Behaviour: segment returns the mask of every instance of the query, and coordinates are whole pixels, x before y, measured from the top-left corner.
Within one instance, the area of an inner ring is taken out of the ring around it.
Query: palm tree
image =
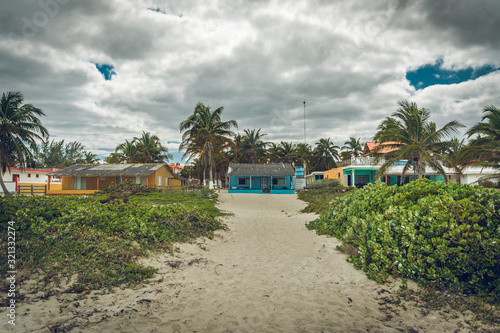
[[[108,164],[115,164],[122,163],[123,159],[123,155],[119,153],[113,152],[108,155],[108,156],[104,158],[104,162]]]
[[[96,154],[86,151],[85,153],[84,151],[84,155],[82,158],[78,159],[77,160],[78,163],[94,164],[99,162],[99,159]]]
[[[363,150],[363,146],[361,142],[360,143],[360,138],[357,139],[353,137],[349,137],[351,138],[343,144],[345,145],[341,148],[348,152],[350,157],[360,157]]]
[[[458,166],[461,168],[469,163],[464,152],[468,149],[468,145],[464,144],[464,139],[460,140],[453,138],[449,141],[444,143],[442,153],[446,155],[450,161],[452,163],[446,166],[451,167]]]
[[[266,150],[266,146],[268,143],[263,141],[261,138],[267,134],[260,134],[261,129],[256,130],[244,129],[245,134],[241,140],[241,148],[239,149],[244,160],[248,163],[257,163],[263,160],[265,156]]]
[[[266,156],[267,162],[271,163],[275,163],[280,162],[280,146],[274,143],[271,143],[270,147],[267,149]]]
[[[464,143],[464,139],[460,140],[453,138],[449,141],[443,143],[443,148],[441,152],[447,156],[448,161],[444,161],[446,167],[453,168],[457,171],[458,181],[461,184],[461,179],[462,171],[474,161],[473,157],[471,157],[470,151],[470,147]]]
[[[242,157],[241,155],[241,151],[243,143],[243,136],[239,133],[234,136],[233,143],[234,144],[229,150],[230,156],[230,160],[235,163],[237,163],[241,162]]]
[[[279,157],[281,162],[284,163],[291,163],[293,166],[296,160],[295,149],[296,151],[296,145],[291,142],[284,142],[282,140],[279,146]]]
[[[37,151],[37,145],[36,140],[44,141],[44,137],[48,137],[48,131],[41,123],[39,116],[45,116],[44,112],[30,104],[23,104],[23,95],[19,92],[9,92],[1,94],[0,103],[0,167],[3,174],[13,166],[17,165],[21,168],[25,168],[27,162],[33,160],[33,151]],[[0,178],[0,185],[5,195],[11,195],[4,184],[2,176]]]
[[[310,161],[312,158],[312,150],[310,145],[306,143],[301,143],[297,144],[294,152],[295,160],[298,166],[301,162],[304,166],[304,174],[307,175],[307,172],[310,168]]]
[[[152,135],[143,131],[141,138],[134,137],[134,141],[138,151],[139,159],[140,160],[146,163],[161,163],[167,161],[173,157],[169,153],[167,148],[161,145],[160,140],[156,135]]]
[[[138,148],[134,141],[125,140],[125,142],[121,144],[116,147],[115,152],[117,152],[121,151],[120,155],[122,159],[126,161],[126,163],[133,163],[137,162],[137,158],[139,157],[139,153]]]
[[[195,108],[194,112],[185,121],[181,122],[179,127],[181,132],[183,132],[182,141],[178,150],[185,150],[184,157],[189,156],[188,160],[195,156],[200,158],[200,163],[205,157],[209,171],[210,184],[213,184],[214,159],[213,155],[219,153],[224,150],[235,146],[230,138],[235,135],[231,130],[232,126],[237,127],[236,120],[222,121],[221,116],[224,108],[220,107],[213,111],[211,111],[209,106],[206,106],[202,103],[198,103]]]
[[[349,160],[351,157],[351,153],[349,151],[345,151],[345,150],[340,152],[340,160],[343,161]]]
[[[339,155],[338,151],[340,147],[335,145],[329,138],[322,138],[317,142],[315,143],[316,145],[314,152],[315,170],[319,171],[323,171],[331,169],[336,166],[335,160],[339,160]]]
[[[448,157],[440,152],[443,146],[443,138],[458,130],[463,125],[457,121],[451,121],[438,130],[434,122],[429,121],[430,113],[427,109],[417,107],[416,103],[411,103],[407,101],[398,102],[400,107],[392,116],[385,119],[379,126],[376,134],[374,140],[380,144],[374,149],[374,153],[381,153],[385,148],[389,148],[393,151],[383,153],[376,157],[375,162],[385,159],[385,163],[380,168],[377,173],[377,178],[381,177],[390,166],[395,162],[402,160],[408,160],[403,169],[401,176],[402,182],[406,173],[412,164],[420,180],[423,176],[425,163],[444,176],[447,181],[446,174],[440,162],[451,163]],[[385,141],[390,143],[384,145]]]
[[[216,154],[214,158],[215,166],[215,170],[220,180],[228,178],[227,177],[228,170],[230,161],[231,161],[231,153],[227,150],[223,150]]]
[[[500,178],[500,109],[497,108],[492,105],[489,105],[484,108],[482,120],[466,132],[469,138],[474,135],[479,135],[475,139],[471,140],[467,152],[470,159],[469,164],[474,164],[486,167],[490,167],[498,170],[499,173],[491,178]]]

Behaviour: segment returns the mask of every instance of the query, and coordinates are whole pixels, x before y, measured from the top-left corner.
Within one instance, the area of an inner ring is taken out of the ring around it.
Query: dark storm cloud
[[[55,137],[77,140],[97,151],[113,149],[124,140],[148,131],[158,135],[175,152],[181,135],[177,126],[191,113],[198,101],[214,107],[225,106],[224,119],[238,120],[240,132],[248,128],[262,128],[267,140],[278,142],[282,140],[299,142],[303,140],[303,101],[306,100],[307,136],[311,144],[323,137],[330,137],[340,145],[351,136],[371,140],[380,121],[396,110],[398,100],[408,98],[416,100],[420,106],[429,107],[440,123],[450,118],[462,119],[469,125],[478,121],[469,114],[480,111],[485,104],[500,104],[500,77],[492,75],[454,86],[432,87],[416,91],[405,78],[406,73],[442,57],[446,66],[478,67],[498,61],[498,5],[493,1],[472,2],[460,1],[427,1],[421,2],[389,0],[379,1],[295,1],[191,0],[181,1],[78,0],[0,1],[0,91],[21,90],[28,102],[43,108],[47,115],[43,121]],[[117,74],[107,82],[95,67],[96,63],[113,65]]]
[[[85,53],[94,50],[115,59],[138,59],[144,57],[154,46],[157,35],[146,25],[135,24],[135,16],[143,9],[122,8],[122,12],[117,13],[116,9],[121,5],[116,1],[98,1],[54,0],[22,1],[10,2],[2,10],[0,25],[0,34],[15,39],[25,39],[34,44],[49,45],[57,49],[81,51],[80,47],[85,46]]]
[[[403,16],[411,16],[411,13],[422,13],[425,17],[425,23],[432,24],[430,30],[437,32],[439,34],[453,38],[461,47],[482,46],[482,47],[500,49],[500,40],[498,37],[498,31],[500,31],[500,2],[496,0],[468,1],[469,0],[427,0],[425,1],[415,2],[401,1],[400,9],[403,11]],[[414,28],[415,21],[411,20],[406,20],[406,24],[410,27]]]

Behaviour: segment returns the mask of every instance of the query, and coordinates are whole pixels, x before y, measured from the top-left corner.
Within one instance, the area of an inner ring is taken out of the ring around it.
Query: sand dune
[[[339,243],[336,239],[319,236],[305,228],[304,223],[316,217],[311,214],[298,214],[304,204],[293,195],[222,194],[220,207],[235,214],[225,220],[229,230],[220,232],[214,240],[200,240],[194,244],[181,245],[176,256],[164,255],[152,257],[143,261],[160,269],[155,281],[130,290],[117,289],[113,293],[93,292],[88,298],[77,300],[78,295],[63,294],[47,299],[26,299],[18,310],[17,324],[14,330],[2,323],[1,329],[18,332],[281,332],[466,332],[459,320],[447,320],[436,313],[423,316],[417,308],[399,309],[399,315],[392,313],[388,315],[380,310],[380,297],[396,290],[397,284],[378,285],[345,261],[346,256],[335,249]]]

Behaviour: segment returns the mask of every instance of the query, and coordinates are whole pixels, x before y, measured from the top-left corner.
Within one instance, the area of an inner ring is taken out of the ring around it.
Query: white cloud
[[[154,0],[149,1],[115,0],[106,2],[47,0],[38,2],[19,0],[6,3],[0,15],[0,84],[2,91],[19,90],[25,94],[26,101],[42,108],[47,115],[43,122],[55,138],[80,141],[94,151],[113,149],[124,140],[148,131],[159,136],[163,142],[178,142],[181,136],[177,127],[200,101],[213,107],[225,106],[224,118],[238,120],[240,131],[247,128],[262,128],[267,140],[301,142],[303,138],[303,100],[307,101],[307,137],[311,144],[322,137],[332,137],[339,146],[351,136],[371,140],[380,121],[396,109],[398,100],[409,98],[430,109],[434,120],[441,124],[456,118],[469,126],[480,120],[481,109],[488,104],[500,106],[500,74],[493,74],[456,85],[430,87],[416,92],[405,78],[405,73],[443,57],[445,68],[479,67],[485,64],[500,66],[498,34],[499,12],[497,1],[483,1],[477,8],[465,1],[415,2],[389,0],[381,1],[321,1],[300,2],[280,0],[266,1],[181,1]],[[105,81],[93,63],[104,63],[114,66],[116,73],[111,81]],[[55,4],[52,11],[44,11],[44,4]],[[169,143],[170,151],[177,152],[177,143]],[[27,35],[30,24],[37,28]],[[160,8],[160,13],[147,9]]]

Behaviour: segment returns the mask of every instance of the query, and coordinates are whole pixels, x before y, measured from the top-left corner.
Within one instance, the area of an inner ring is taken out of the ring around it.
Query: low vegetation
[[[401,186],[388,186],[383,183],[369,184],[363,189],[356,189],[344,196],[333,199],[325,213],[307,225],[308,230],[314,229],[319,234],[333,235],[343,243],[338,249],[350,255],[348,260],[356,267],[365,271],[368,277],[380,283],[387,281],[390,276],[413,280],[425,287],[420,294],[420,301],[426,303],[432,300],[431,306],[447,304],[452,308],[458,304],[472,311],[477,318],[496,324],[500,324],[500,314],[498,308],[500,301],[500,192],[478,186],[460,185],[454,183],[432,182],[424,179]],[[472,299],[477,306],[469,307]],[[486,316],[485,308],[489,309]]]
[[[224,228],[218,217],[224,214],[215,207],[216,193],[186,192],[166,192],[154,191],[141,195],[130,195],[128,201],[117,198],[109,200],[111,194],[103,194],[87,197],[68,196],[62,197],[26,197],[22,196],[8,197],[0,197],[0,228],[6,236],[9,221],[13,221],[16,232],[16,268],[19,273],[17,282],[22,284],[31,278],[36,278],[38,284],[31,287],[30,292],[44,291],[49,293],[61,280],[74,281],[66,292],[80,292],[93,289],[108,288],[120,285],[135,285],[154,276],[155,269],[138,264],[137,259],[159,251],[173,251],[173,243],[190,241],[200,236],[213,237],[215,230]],[[2,274],[9,270],[5,260],[1,265]],[[5,237],[0,244],[2,248],[6,248]],[[123,193],[113,192],[116,197],[123,197]],[[7,280],[2,275],[2,283]],[[7,288],[3,283],[2,289]]]
[[[330,203],[333,199],[343,196],[353,189],[349,187],[340,186],[338,180],[321,180],[314,182],[308,186],[307,190],[298,193],[298,197],[309,204],[300,212],[305,213],[313,213],[322,214],[328,210]]]
[[[355,266],[364,270],[370,278],[380,282],[386,281],[389,274],[415,280],[425,285],[432,284],[481,295],[489,294],[500,301],[500,202],[500,193],[483,188],[452,183],[434,182],[419,180],[401,187],[387,186],[383,183],[369,184],[362,190],[353,191],[348,195],[334,200],[329,210],[318,219],[307,224],[309,229],[315,229],[318,233],[332,235],[343,242],[342,248],[351,251],[350,260]]]

